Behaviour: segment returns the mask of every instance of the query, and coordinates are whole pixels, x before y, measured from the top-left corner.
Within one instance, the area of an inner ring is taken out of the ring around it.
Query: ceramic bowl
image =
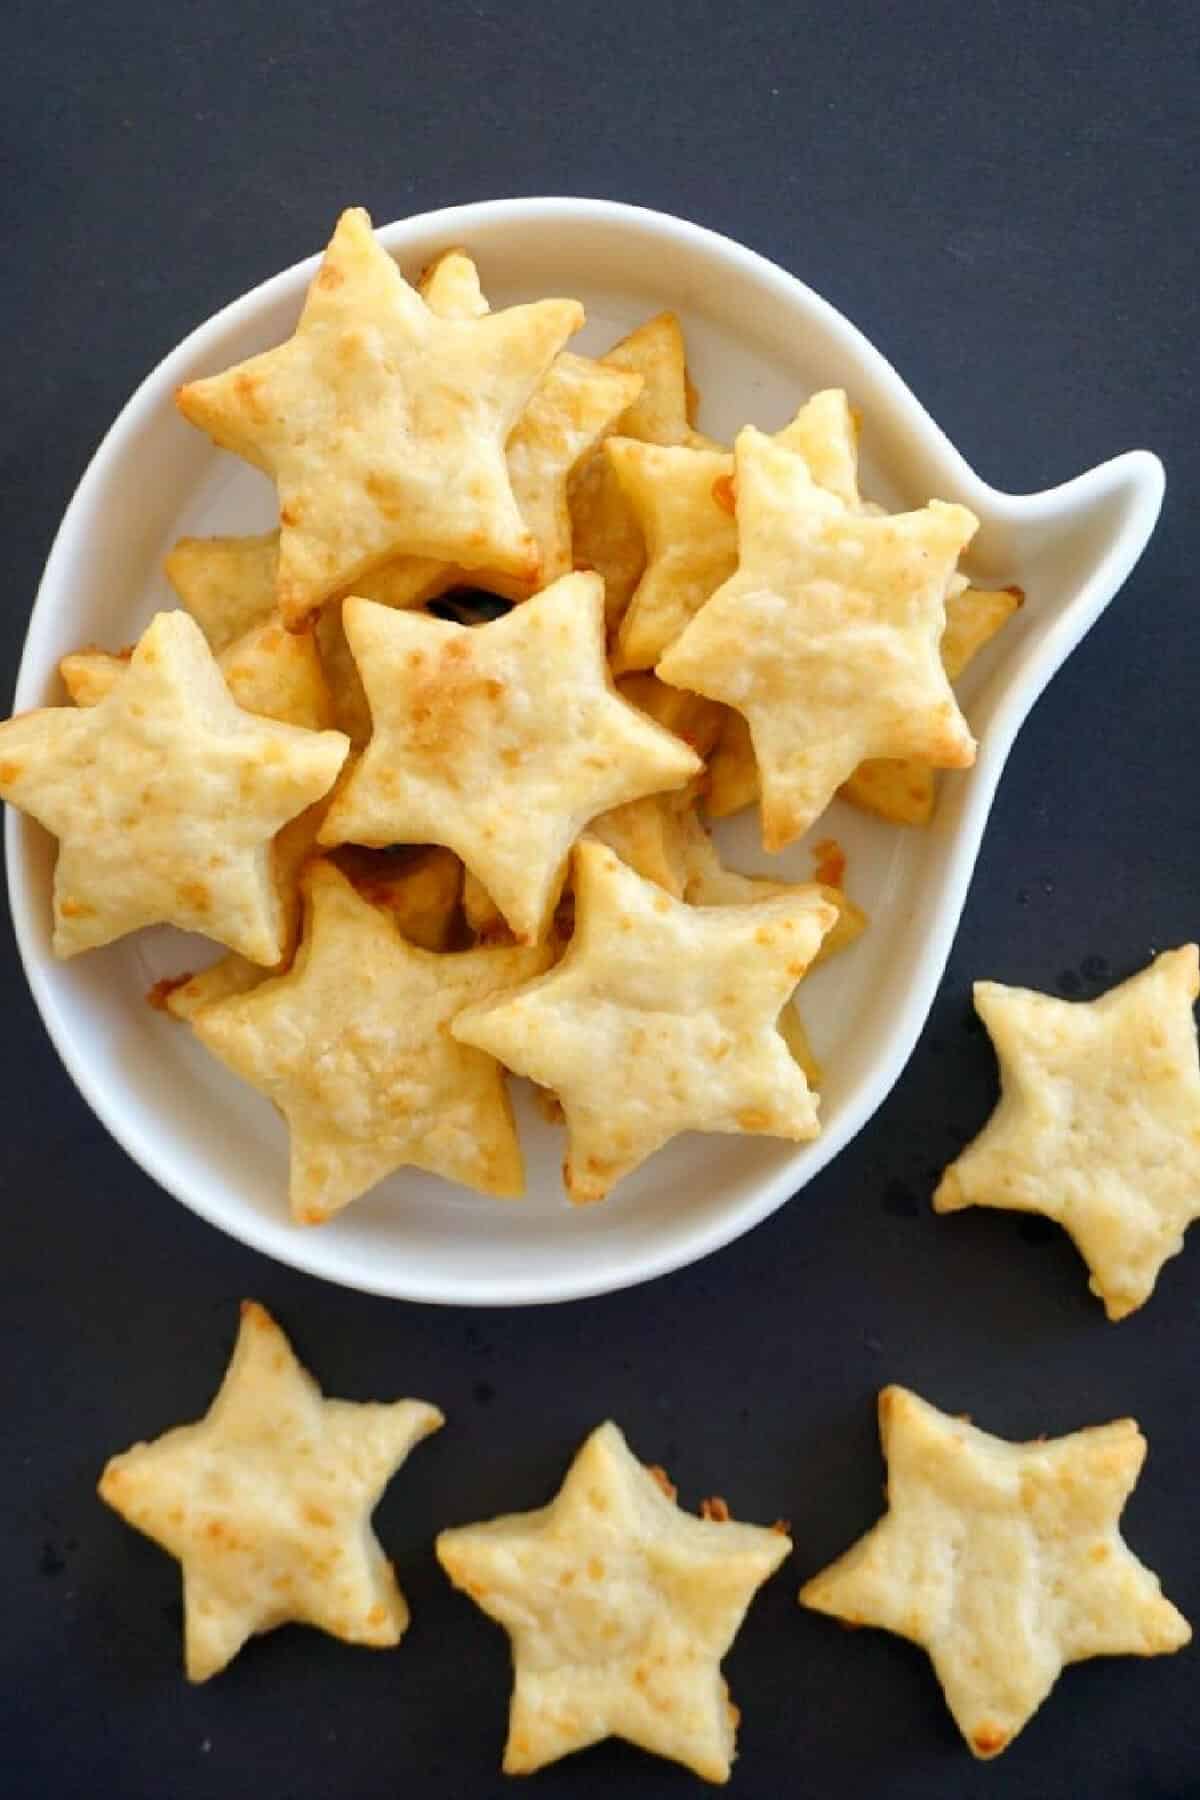
[[[967,570],[979,584],[1019,582],[1028,601],[960,683],[964,709],[981,745],[974,769],[943,777],[935,820],[926,831],[891,827],[837,802],[810,835],[837,837],[848,854],[850,890],[873,920],[861,942],[804,982],[804,1015],[824,1070],[821,1137],[803,1148],[764,1137],[687,1134],[656,1155],[601,1205],[573,1209],[560,1184],[561,1139],[517,1092],[530,1184],[524,1202],[497,1202],[411,1171],[399,1173],[319,1230],[293,1225],[286,1204],[286,1129],[267,1103],[208,1057],[186,1028],[147,1007],[144,994],[156,978],[211,961],[212,949],[164,929],[61,964],[49,952],[52,839],[10,811],[6,844],[12,907],[21,954],[41,1016],[81,1093],[114,1136],[159,1185],[212,1223],[271,1256],[337,1282],[389,1295],[454,1304],[541,1303],[590,1294],[653,1278],[718,1249],[800,1191],[868,1121],[901,1072],[925,1019],[952,940],[994,792],[1014,736],[1037,695],[1120,587],[1149,537],[1162,499],[1163,471],[1153,455],[1135,450],[1046,493],[1017,497],[996,491],[970,469],[882,356],[832,307],[791,275],[738,244],[678,219],[604,201],[544,198],[482,202],[388,225],[380,235],[410,277],[445,246],[469,245],[494,307],[553,293],[580,297],[589,321],[571,347],[597,353],[653,312],[670,307],[682,318],[705,431],[727,442],[746,420],[774,431],[816,387],[843,385],[864,417],[864,492],[888,505],[921,504],[930,496],[966,503],[982,520]],[[291,333],[316,257],[252,290],[192,333],[141,385],[102,442],[71,501],[46,566],[20,667],[16,709],[62,700],[56,660],[81,644],[125,645],[171,596],[160,570],[164,553],[179,535],[266,529],[273,521],[273,493],[262,477],[185,425],[171,403],[175,386],[279,343]],[[754,819],[744,815],[719,832],[728,861],[750,872],[767,868]],[[801,842],[770,865],[790,877],[811,878],[810,846]]]

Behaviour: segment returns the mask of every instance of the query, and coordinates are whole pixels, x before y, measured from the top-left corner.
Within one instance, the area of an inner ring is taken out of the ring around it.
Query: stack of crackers
[[[966,767],[976,750],[950,683],[1020,601],[1017,591],[975,590],[958,568],[977,521],[957,504],[888,515],[859,495],[856,417],[840,390],[812,395],[774,437],[748,424],[729,449],[699,434],[679,321],[660,314],[596,360],[565,348],[585,317],[576,300],[553,298],[492,312],[470,256],[451,249],[409,286],[359,210],[343,214],[287,343],[178,390],[183,417],[275,481],[279,527],[263,536],[182,540],[166,560],[181,610],[158,614],[131,650],[82,649],[61,663],[70,701],[0,727],[0,791],[59,836],[53,947],[67,957],[157,922],[204,934],[228,953],[154,997],[282,1112],[290,1128],[292,1212],[317,1224],[404,1165],[505,1197],[523,1191],[522,1161],[506,1076],[528,1076],[566,1126],[565,1187],[575,1201],[595,1201],[681,1130],[754,1132],[803,1141],[818,1133],[818,1072],[792,999],[808,968],[851,943],[867,920],[845,895],[836,845],[823,847],[813,882],[747,878],[724,867],[708,830],[712,819],[757,803],[765,850],[777,853],[807,831],[839,792],[889,819],[920,824],[933,812],[935,767]]]

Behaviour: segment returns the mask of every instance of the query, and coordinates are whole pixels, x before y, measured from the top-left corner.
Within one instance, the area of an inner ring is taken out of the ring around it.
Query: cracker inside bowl
[[[1151,458],[1127,457],[1055,496],[1013,502],[971,475],[887,366],[839,316],[792,278],[747,251],[680,221],[596,201],[495,202],[386,227],[379,238],[412,277],[452,244],[469,244],[495,312],[557,292],[579,297],[589,317],[571,352],[596,358],[651,316],[676,311],[703,397],[698,429],[728,445],[754,397],[754,422],[764,433],[782,428],[806,394],[839,385],[864,412],[863,491],[880,505],[920,505],[931,493],[968,508],[982,521],[969,572],[976,583],[1020,581],[1031,599],[965,678],[959,701],[982,750],[975,770],[944,782],[934,836],[888,830],[838,800],[819,826],[845,850],[854,896],[875,921],[851,956],[806,978],[806,1018],[824,1071],[821,1138],[798,1149],[760,1137],[682,1137],[620,1186],[602,1208],[570,1209],[560,1183],[561,1140],[518,1091],[515,1110],[526,1147],[528,1199],[508,1208],[415,1173],[385,1183],[320,1233],[298,1233],[279,1203],[287,1140],[268,1106],[227,1079],[186,1032],[142,1004],[151,983],[201,965],[197,944],[148,934],[62,967],[50,957],[46,926],[50,855],[34,827],[8,820],[13,915],[36,999],[66,1063],[104,1122],[158,1181],[208,1218],[272,1254],[356,1286],[436,1300],[485,1303],[558,1299],[643,1279],[715,1248],[780,1203],[837,1151],[877,1105],[901,1066],[929,1003],[1006,748],[1033,695],[1119,584],[1154,521],[1160,477]],[[87,642],[123,646],[168,602],[160,560],[180,538],[268,532],[274,524],[260,477],[235,472],[172,412],[174,389],[250,359],[288,338],[315,263],[281,275],[200,328],[141,387],[108,437],[73,500],[46,571],[22,665],[18,706],[47,699],[59,659]],[[767,872],[754,821],[743,815],[721,829],[724,859],[747,874]],[[770,871],[794,882],[810,877],[808,847],[800,842]]]

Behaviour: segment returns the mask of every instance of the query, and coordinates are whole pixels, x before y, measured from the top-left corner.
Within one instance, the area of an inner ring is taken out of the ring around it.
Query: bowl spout
[[[1058,668],[1117,593],[1146,546],[1161,508],[1166,477],[1160,460],[1148,450],[1134,450],[1110,460],[1057,487],[1029,496],[993,496],[985,542],[981,545],[988,570],[1005,570],[1022,585],[1027,599],[1014,629],[1002,637],[1007,651],[1000,655],[969,709],[975,729],[1009,741],[1027,712]]]

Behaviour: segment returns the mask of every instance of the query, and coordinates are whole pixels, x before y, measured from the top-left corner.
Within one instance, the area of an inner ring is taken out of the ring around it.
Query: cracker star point
[[[284,899],[272,874],[271,841],[280,829],[330,790],[348,753],[349,741],[338,732],[309,730],[252,715],[234,702],[197,624],[183,612],[158,613],[104,698],[91,708],[45,708],[0,724],[0,793],[60,838],[54,885],[54,953],[64,957],[104,945],[142,926],[166,922],[213,938],[255,962],[270,965],[282,956],[286,931]]]
[[[288,625],[297,626],[329,597],[398,555],[434,558],[470,568],[491,567],[521,578],[536,576],[538,550],[514,500],[504,457],[505,440],[562,345],[584,320],[574,300],[544,300],[477,317],[444,320],[432,312],[377,241],[363,209],[342,214],[291,339],[218,375],[187,383],[176,395],[181,412],[218,442],[271,475],[278,486],[281,524],[276,599]]]
[[[1081,1430],[1058,1440],[1010,1443],[942,1413],[906,1389],[889,1386],[879,1396],[880,1431],[888,1469],[888,1513],[849,1551],[801,1588],[800,1603],[854,1624],[875,1626],[908,1638],[928,1651],[956,1722],[974,1755],[985,1759],[1003,1751],[1036,1710],[1068,1663],[1096,1655],[1167,1654],[1190,1641],[1190,1626],[1120,1536],[1118,1517],[1144,1462],[1146,1443],[1132,1419]]]
[[[777,851],[805,831],[863,759],[914,756],[936,766],[968,767],[976,748],[939,657],[947,583],[978,522],[965,508],[933,500],[919,512],[884,516],[852,512],[837,495],[817,485],[802,454],[747,426],[736,444],[738,570],[701,608],[656,666],[661,679],[732,706],[748,720],[761,777],[764,847]]]
[[[1149,1299],[1164,1263],[1182,1249],[1185,1229],[1200,1215],[1200,1072],[1193,1007],[1200,985],[1200,954],[1194,944],[1163,953],[1148,967],[1092,1002],[1074,1002],[990,982],[975,983],[975,1003],[1000,1060],[1002,1098],[989,1123],[945,1173],[933,1199],[936,1211],[949,1212],[976,1205],[1043,1213],[1068,1230],[1089,1267],[1092,1291],[1103,1300],[1110,1319],[1121,1319]]]
[[[677,1760],[714,1783],[729,1779],[737,1721],[719,1668],[758,1588],[790,1553],[790,1541],[774,1529],[694,1518],[676,1507],[662,1480],[636,1460],[615,1424],[595,1429],[579,1451],[556,1498],[540,1510],[440,1533],[437,1556],[451,1581],[508,1630],[513,1644],[514,1678],[504,1772],[527,1773],[609,1736],[621,1737],[655,1754]]]
[[[345,876],[326,862],[312,863],[302,881],[306,904],[304,936],[293,969],[244,993],[199,1009],[192,1027],[209,1050],[274,1102],[290,1126],[293,1214],[303,1223],[319,1224],[401,1166],[410,1165],[498,1196],[518,1196],[523,1188],[522,1162],[503,1072],[493,1058],[453,1039],[447,1027],[462,1006],[535,975],[551,960],[551,948],[492,948],[437,955],[404,940],[392,919],[357,893]]]
[[[838,916],[816,887],[749,904],[706,908],[689,907],[626,867],[607,847],[584,839],[574,851],[575,934],[558,968],[521,989],[462,1011],[452,1026],[453,1033],[560,1096],[570,1140],[564,1172],[569,1193],[577,1202],[601,1199],[616,1182],[681,1131],[762,1132],[804,1141],[817,1135],[817,1102],[776,1027],[778,1015]]]
[[[203,1421],[179,1427],[110,1459],[102,1475],[98,1492],[128,1523],[152,1538],[181,1563],[185,1598],[185,1664],[189,1680],[202,1682],[225,1667],[249,1637],[290,1621],[309,1624],[349,1642],[384,1648],[398,1643],[410,1617],[402,1592],[368,1521],[383,1491],[416,1443],[445,1422],[439,1410],[418,1400],[371,1405],[324,1399],[276,1323],[260,1304],[245,1302],[235,1349],[221,1388]]]
[[[344,625],[366,688],[375,727],[366,752],[330,808],[322,833],[323,843],[438,842],[454,850],[489,892],[517,937],[530,942],[545,930],[562,885],[570,846],[593,816],[644,795],[681,787],[704,766],[695,752],[623,699],[613,687],[604,656],[602,583],[595,575],[570,574],[500,619],[472,628],[351,599],[344,606]]]

